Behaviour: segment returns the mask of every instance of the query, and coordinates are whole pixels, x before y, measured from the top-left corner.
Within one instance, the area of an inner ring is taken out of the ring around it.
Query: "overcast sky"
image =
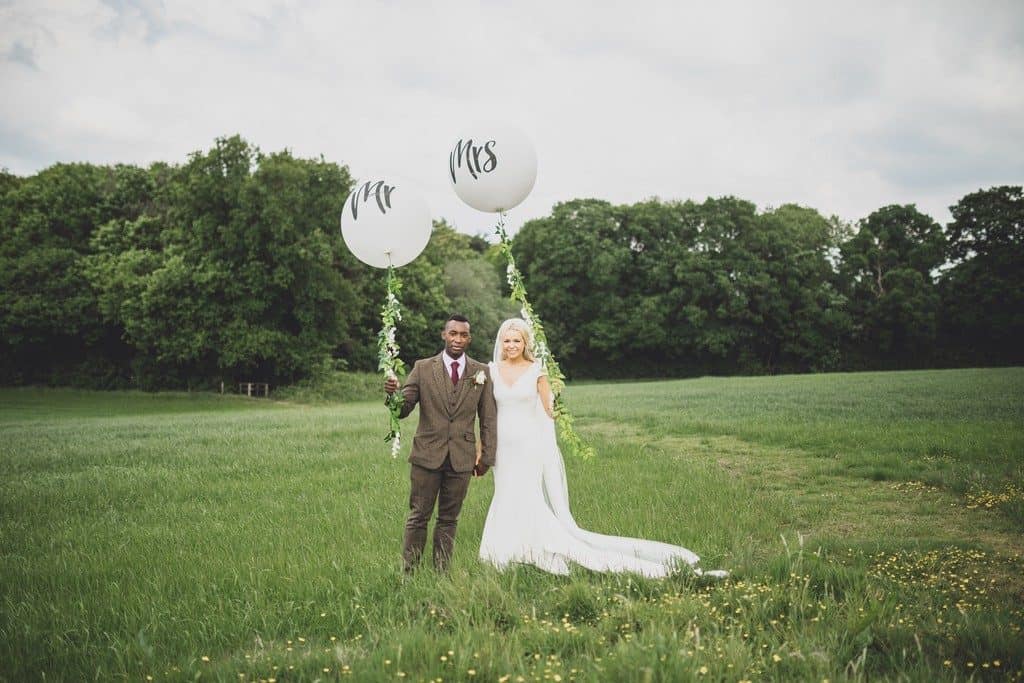
[[[592,196],[623,204],[649,198],[702,200],[709,196],[735,195],[767,208],[793,201],[854,222],[883,205],[911,203],[945,224],[949,206],[968,192],[994,185],[1024,183],[1024,2],[697,2],[415,2],[140,0],[0,0],[0,167],[28,175],[57,162],[184,162],[191,151],[208,149],[216,137],[238,133],[267,153],[287,148],[295,154],[347,164],[356,178],[382,172],[403,174],[424,188],[433,213],[469,233],[490,231],[494,217],[463,206],[447,184],[448,151],[467,124],[484,118],[517,125],[534,140],[540,166],[533,194],[509,216],[512,229],[567,199]]]

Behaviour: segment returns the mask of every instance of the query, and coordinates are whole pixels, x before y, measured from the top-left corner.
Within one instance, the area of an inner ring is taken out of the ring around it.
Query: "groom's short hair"
[[[446,327],[448,322],[453,321],[461,322],[469,324],[470,322],[466,316],[456,313],[454,313],[449,316],[445,322]]]

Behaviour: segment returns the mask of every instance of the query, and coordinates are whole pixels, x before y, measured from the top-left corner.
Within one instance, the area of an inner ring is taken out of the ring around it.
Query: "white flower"
[[[474,377],[474,381],[476,385],[483,385],[486,381],[486,376],[485,371],[481,370],[476,373]]]

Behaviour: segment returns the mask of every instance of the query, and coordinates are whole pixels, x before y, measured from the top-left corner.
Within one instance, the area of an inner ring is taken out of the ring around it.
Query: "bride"
[[[598,534],[579,528],[570,512],[564,467],[555,436],[550,385],[540,363],[531,352],[531,331],[525,320],[514,318],[502,323],[496,340],[490,370],[497,407],[497,450],[494,468],[495,491],[487,516],[481,542],[480,557],[502,570],[512,563],[528,563],[555,574],[568,574],[571,562],[596,571],[633,572],[649,577],[664,577],[683,565],[688,565],[699,575],[698,556],[685,548],[655,541]],[[722,577],[728,572],[714,571],[705,574]]]

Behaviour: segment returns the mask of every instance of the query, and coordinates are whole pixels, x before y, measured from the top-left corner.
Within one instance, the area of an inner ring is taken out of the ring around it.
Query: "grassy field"
[[[398,558],[408,491],[408,464],[388,457],[384,408],[378,403],[311,405],[217,396],[0,389],[0,679],[5,680],[476,680],[486,681],[869,680],[1020,680],[1024,672],[1024,368],[695,380],[574,386],[567,394],[582,433],[598,450],[597,460],[567,462],[571,501],[580,526],[597,531],[646,537],[685,545],[703,556],[703,566],[732,569],[729,581],[706,583],[684,574],[662,581],[578,571],[566,579],[523,567],[502,575],[476,562],[476,554],[493,479],[475,480],[465,505],[450,576],[427,570],[403,581]]]

